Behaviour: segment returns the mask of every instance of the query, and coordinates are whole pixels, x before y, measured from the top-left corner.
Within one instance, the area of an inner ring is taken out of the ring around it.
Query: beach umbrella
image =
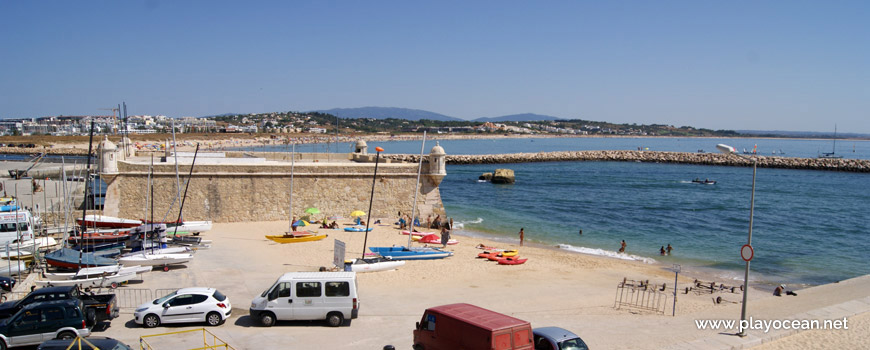
[[[359,210],[355,210],[349,215],[352,217],[364,216],[367,214],[364,212]]]
[[[321,211],[317,208],[312,207],[307,209],[303,212],[310,214],[317,214],[321,212]]]
[[[294,223],[296,227],[297,226],[306,226],[310,225],[310,223],[304,220],[298,220]]]

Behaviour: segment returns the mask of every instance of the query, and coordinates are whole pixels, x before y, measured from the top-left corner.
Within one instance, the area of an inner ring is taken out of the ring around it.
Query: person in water
[[[667,255],[671,255],[671,252],[673,248],[672,247],[669,243],[666,248]]]
[[[665,255],[666,255],[665,247],[663,246],[661,246],[660,251],[660,255],[664,256]]]
[[[625,241],[623,239],[621,242],[621,247],[618,252],[620,253],[624,253],[625,251],[626,246],[627,246]]]
[[[524,238],[524,228],[521,228],[519,232],[520,246],[523,246]]]

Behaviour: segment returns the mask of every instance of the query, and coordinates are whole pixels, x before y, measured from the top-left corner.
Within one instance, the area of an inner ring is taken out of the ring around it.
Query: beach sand
[[[741,305],[729,303],[715,304],[711,298],[718,296],[731,301],[742,300],[740,293],[684,294],[683,288],[692,284],[692,277],[681,275],[675,318],[671,316],[671,297],[667,302],[665,315],[631,308],[614,309],[615,288],[623,279],[648,280],[653,284],[668,283],[668,294],[672,295],[673,273],[658,265],[572,253],[551,248],[495,242],[463,236],[460,230],[453,234],[461,243],[447,248],[456,254],[446,260],[410,261],[396,271],[358,274],[361,309],[360,316],[345,327],[331,328],[320,322],[282,322],[271,328],[261,327],[247,315],[250,301],[265,290],[285,271],[317,271],[320,266],[332,267],[334,239],[346,242],[347,258],[362,256],[365,234],[313,228],[330,236],[321,241],[281,245],[265,239],[265,234],[279,234],[288,230],[288,222],[219,223],[202,237],[213,241],[211,248],[197,252],[194,261],[168,272],[156,271],[145,274],[142,282],[133,282],[120,289],[158,289],[197,286],[215,287],[228,295],[234,307],[232,317],[223,325],[207,329],[237,349],[321,348],[326,349],[379,349],[388,344],[400,349],[411,349],[412,330],[426,308],[451,303],[470,303],[530,321],[533,327],[559,326],[577,333],[594,349],[727,348],[737,345],[747,347],[791,334],[753,331],[745,338],[736,337],[733,330],[697,330],[695,319],[738,319]],[[859,278],[800,291],[797,297],[773,297],[769,292],[753,290],[750,294],[750,315],[758,319],[788,318],[803,313],[834,308],[839,313],[859,314],[857,323],[866,326],[826,333],[822,338],[803,333],[782,339],[767,346],[820,348],[867,339],[867,312],[870,308],[870,300],[856,307],[842,308],[843,304],[867,298],[870,277]],[[125,308],[109,329],[94,334],[118,338],[130,344],[138,343],[138,336],[199,328],[200,324],[145,329],[132,323],[132,308]],[[520,250],[520,256],[530,259],[525,265],[505,266],[476,258],[478,243]],[[406,245],[408,240],[392,225],[378,226],[368,235],[367,246]],[[817,314],[822,318],[840,315],[834,312]],[[346,218],[338,223],[350,224]],[[148,342],[161,342],[156,337]]]

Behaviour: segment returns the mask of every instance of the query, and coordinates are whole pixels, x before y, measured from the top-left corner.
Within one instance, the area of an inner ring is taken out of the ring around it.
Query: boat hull
[[[431,248],[416,248],[408,249],[404,247],[370,247],[369,250],[384,257],[394,260],[424,260],[445,258],[450,256],[454,253]]]
[[[322,235],[305,235],[301,236],[287,235],[265,235],[266,238],[279,243],[294,243],[316,241],[321,240],[329,236],[324,234]]]
[[[126,266],[133,266],[137,265],[146,266],[162,266],[182,264],[192,260],[193,256],[192,254],[136,254],[138,255],[119,258],[119,264]]]
[[[139,226],[143,224],[141,220],[135,220],[99,215],[86,215],[83,220],[81,219],[76,219],[77,225],[82,225],[84,221],[85,226],[90,227],[124,228],[131,228]]]
[[[369,272],[387,271],[395,269],[404,265],[406,261],[383,260],[375,258],[376,259],[353,259],[350,265],[351,271],[360,273]]]

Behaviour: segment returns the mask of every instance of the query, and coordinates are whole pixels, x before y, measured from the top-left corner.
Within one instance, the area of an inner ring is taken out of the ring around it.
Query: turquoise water
[[[447,165],[447,175],[441,186],[441,195],[449,216],[462,225],[466,235],[478,235],[498,240],[518,242],[518,230],[524,226],[526,240],[571,251],[665,264],[680,263],[687,269],[709,271],[727,278],[742,280],[744,264],[738,249],[747,241],[752,168],[622,162],[554,162],[487,165]],[[870,202],[870,174],[758,168],[753,244],[755,250],[751,278],[764,282],[814,285],[833,282],[870,273],[870,265],[866,261],[870,244],[867,239]],[[785,156],[810,158],[831,150],[834,142],[827,140],[684,138],[517,138],[490,140],[440,140],[447,154],[483,154],[583,150],[633,150],[639,147],[656,151],[711,152],[719,142],[750,151],[757,144],[759,155],[784,152]],[[870,141],[837,141],[837,152],[847,158],[870,159]],[[508,168],[515,171],[517,182],[511,186],[477,182],[478,175],[496,168]],[[381,145],[389,153],[420,153],[420,141],[370,141],[369,150]],[[326,153],[327,144],[300,145],[297,150]],[[349,152],[350,143],[329,145],[329,152]],[[659,248],[668,244],[675,248],[671,256],[659,256]],[[690,183],[693,178],[718,180],[714,186]],[[615,254],[623,238],[628,244],[626,256]],[[261,148],[257,150],[286,151],[286,147]],[[435,145],[427,140],[425,153]]]
[[[738,249],[747,241],[752,168],[742,168],[621,162],[554,162],[492,165],[449,165],[440,191],[447,211],[468,233],[506,240],[518,240],[517,231],[525,226],[525,240],[547,245],[560,245],[563,249],[601,255],[614,255],[623,239],[627,242],[627,258],[718,270],[725,276],[741,279],[744,265]],[[867,240],[870,176],[862,174],[776,169],[758,169],[753,234],[754,259],[752,263],[752,279],[801,284],[822,284],[870,273],[866,259],[870,245]],[[509,168],[515,171],[516,183],[511,186],[477,182],[478,175],[496,168]],[[691,183],[693,178],[709,178],[719,181],[714,186]],[[675,248],[671,256],[659,256],[660,247],[669,243]]]

